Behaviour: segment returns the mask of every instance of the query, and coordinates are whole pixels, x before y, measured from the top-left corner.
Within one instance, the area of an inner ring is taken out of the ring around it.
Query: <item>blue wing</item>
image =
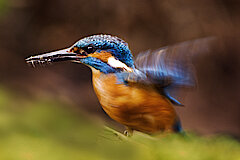
[[[172,46],[161,48],[152,52],[150,51],[144,52],[139,54],[136,59],[135,62],[136,69],[138,70],[138,73],[130,73],[128,77],[132,81],[143,83],[150,83],[155,85],[157,89],[169,99],[173,104],[178,105],[183,105],[172,96],[174,89],[179,88],[191,88],[196,86],[196,79],[194,67],[192,63],[194,56],[199,54],[208,52],[210,44],[215,39],[212,37],[204,38],[185,42],[177,44]]]

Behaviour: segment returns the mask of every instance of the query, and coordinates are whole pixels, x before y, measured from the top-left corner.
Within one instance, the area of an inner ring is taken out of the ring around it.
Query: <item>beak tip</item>
[[[39,65],[47,64],[51,64],[53,62],[63,61],[70,60],[75,58],[76,60],[76,55],[70,52],[69,53],[69,48],[65,49],[63,49],[58,51],[54,51],[52,52],[46,53],[39,55],[32,56],[25,58],[25,62],[30,65],[34,67],[35,67],[35,63],[36,65],[41,64]]]

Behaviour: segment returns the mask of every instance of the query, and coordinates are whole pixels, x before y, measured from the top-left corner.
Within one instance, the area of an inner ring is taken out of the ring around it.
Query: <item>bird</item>
[[[175,96],[176,90],[180,90],[186,88],[195,88],[197,84],[197,80],[195,70],[192,59],[201,52],[207,52],[209,47],[209,43],[212,39],[211,37],[201,38],[194,40],[187,41],[164,47],[154,50],[150,50],[139,53],[134,59],[127,42],[120,38],[109,34],[97,34],[82,38],[71,46],[67,48],[26,58],[26,63],[30,64],[34,67],[39,64],[49,64],[62,61],[69,61],[83,64],[91,68],[92,72],[92,81],[94,90],[103,109],[109,117],[126,127],[124,135],[132,135],[134,130],[149,134],[154,134],[167,132],[174,133],[181,133],[183,130],[179,116],[176,112],[175,107],[184,106]]]

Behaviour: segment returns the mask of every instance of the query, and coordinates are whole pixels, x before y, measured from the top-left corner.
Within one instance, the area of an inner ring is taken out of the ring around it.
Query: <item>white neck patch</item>
[[[109,57],[107,62],[111,67],[116,68],[121,68],[129,72],[132,72],[133,70],[133,69],[129,67],[124,63],[120,61],[115,59],[115,58],[111,56],[112,57]]]

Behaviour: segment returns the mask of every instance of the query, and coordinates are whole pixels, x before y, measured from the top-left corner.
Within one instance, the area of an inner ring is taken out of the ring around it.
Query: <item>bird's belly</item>
[[[163,130],[172,130],[172,127],[176,119],[176,114],[174,109],[168,100],[161,95],[152,88],[150,87],[136,85],[132,84],[128,85],[116,83],[116,78],[114,74],[102,75],[98,76],[93,74],[93,83],[94,89],[101,104],[106,113],[113,119],[124,125],[125,125],[132,129],[137,130],[144,132],[151,133],[157,132]]]

